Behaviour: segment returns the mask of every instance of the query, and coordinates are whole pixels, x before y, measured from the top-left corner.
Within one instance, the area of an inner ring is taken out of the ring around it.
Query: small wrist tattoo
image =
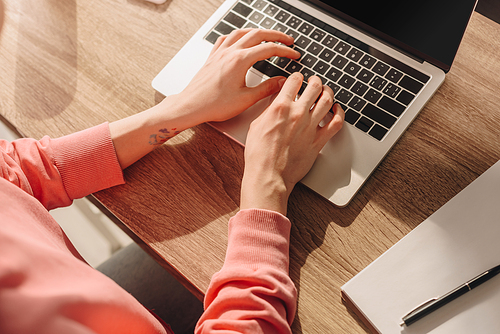
[[[164,143],[171,138],[181,132],[174,128],[170,130],[166,128],[162,128],[164,129],[158,129],[159,133],[155,134],[151,134],[149,137],[149,144],[152,145],[160,145]]]

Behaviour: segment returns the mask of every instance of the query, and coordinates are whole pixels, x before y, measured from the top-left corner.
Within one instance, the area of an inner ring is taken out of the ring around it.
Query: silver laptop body
[[[311,46],[313,57],[319,60],[328,56],[330,61],[323,60],[331,69],[326,73],[318,64],[318,68],[325,83],[336,87],[336,97],[342,95],[344,111],[350,109],[349,120],[338,134],[325,145],[312,168],[301,182],[339,207],[346,206],[352,199],[391,148],[440,86],[445,78],[445,71],[427,61],[423,61],[357,28],[352,24],[333,15],[324,9],[303,1],[295,0],[277,1],[259,0],[226,0],[208,20],[153,80],[153,88],[166,96],[181,92],[205,62],[213,46],[208,40],[231,29],[238,28],[242,17],[249,21],[243,27],[252,26],[277,28],[276,23],[290,29],[287,23],[292,16],[301,21],[292,28],[298,31],[305,21],[303,17],[319,22],[321,27],[313,26],[322,37],[309,31],[307,38],[323,47],[322,53],[314,55],[315,49]],[[396,83],[388,79],[389,74],[381,74],[378,83],[365,82],[360,72],[365,69],[361,64],[364,55],[370,54],[371,50],[391,58],[390,64],[385,64],[383,60],[378,59],[401,77],[396,80],[402,80],[407,75],[398,68],[410,67],[429,78],[415,94],[411,84],[398,89],[407,92],[395,94],[390,88]],[[269,103],[269,99],[264,99],[240,115],[227,121],[210,123],[215,128],[244,145],[249,125],[264,109]],[[322,44],[319,39],[329,37],[349,45],[352,52],[344,54],[332,52],[348,60],[346,68],[354,62],[359,70],[352,75],[345,77],[345,72],[334,74],[339,68],[332,65],[332,62],[341,62],[341,57],[335,60],[327,50],[334,48]],[[399,106],[401,100],[405,100],[404,111],[399,115],[384,115],[380,123],[370,118],[379,118],[381,105]],[[247,85],[251,87],[270,77],[253,67],[247,74]],[[356,85],[366,90],[363,94],[349,93],[345,86]],[[368,96],[368,90],[378,90],[381,96],[377,102],[372,95]],[[277,71],[288,69],[293,72],[293,65],[272,67]],[[259,22],[258,18],[267,13],[268,22]],[[361,102],[365,109],[360,109],[356,102]],[[415,96],[409,102],[407,95]],[[285,8],[279,7],[277,3],[284,4]],[[261,63],[259,69],[267,64]],[[245,18],[246,12],[252,12]],[[377,86],[381,82],[385,87]],[[239,15],[242,10],[245,14]],[[360,57],[358,51],[362,52]]]

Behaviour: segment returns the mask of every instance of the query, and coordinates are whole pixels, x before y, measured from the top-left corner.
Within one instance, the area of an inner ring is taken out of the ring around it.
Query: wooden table
[[[294,333],[362,333],[366,330],[357,318],[341,302],[340,287],[461,190],[500,158],[500,26],[477,13],[473,17],[452,69],[442,87],[403,136],[348,207],[339,209],[303,186],[298,186],[291,195],[288,214],[293,224],[291,240],[291,276],[299,291],[298,314],[293,326]],[[0,48],[0,114],[25,136],[40,138],[46,134],[56,137],[108,121],[120,119],[152,106],[162,98],[151,89],[151,80],[217,7],[223,0],[169,0],[163,5],[154,5],[138,0],[7,0],[6,5],[8,10]],[[202,125],[183,133],[124,171],[128,184],[97,193],[94,198],[114,215],[128,233],[201,299],[207,288],[211,275],[220,269],[225,255],[228,219],[238,211],[240,182],[243,168],[243,149],[208,126]]]

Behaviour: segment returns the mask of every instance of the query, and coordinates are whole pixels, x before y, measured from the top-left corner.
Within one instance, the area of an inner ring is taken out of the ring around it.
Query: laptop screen
[[[311,2],[329,11],[347,21],[359,26],[370,33],[398,47],[447,71],[449,70],[453,61],[471,15],[474,10],[477,0],[347,0],[308,0]]]

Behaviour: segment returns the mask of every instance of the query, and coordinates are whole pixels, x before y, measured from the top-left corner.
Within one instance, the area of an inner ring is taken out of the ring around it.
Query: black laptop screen
[[[401,48],[446,70],[450,68],[477,0],[331,0],[309,0],[313,3],[330,11],[345,20],[360,26],[369,32],[390,42]]]

